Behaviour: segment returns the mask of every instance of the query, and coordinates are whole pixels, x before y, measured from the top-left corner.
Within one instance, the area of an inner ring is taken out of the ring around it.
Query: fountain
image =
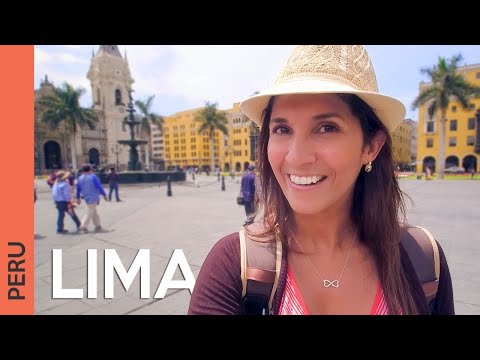
[[[131,88],[129,91],[129,98],[130,100],[126,111],[130,114],[125,118],[124,123],[130,127],[130,140],[119,140],[118,143],[122,145],[126,145],[130,146],[129,155],[128,170],[131,171],[141,170],[141,166],[139,160],[138,152],[136,147],[139,145],[147,144],[149,141],[135,139],[135,132],[134,127],[141,123],[139,121],[135,120],[134,113],[135,112],[132,95],[133,90]]]
[[[128,171],[119,173],[120,179],[120,183],[126,184],[143,183],[154,183],[167,182],[170,195],[171,196],[170,182],[185,181],[186,179],[186,173],[182,171],[161,171],[163,172],[142,171],[140,162],[137,147],[139,145],[147,144],[148,141],[135,139],[135,127],[139,125],[141,122],[135,119],[134,112],[135,112],[132,95],[133,90],[129,90],[129,96],[130,100],[127,108],[128,116],[123,120],[123,124],[128,125],[130,129],[130,140],[122,140],[116,141],[122,145],[128,145],[130,148],[129,154]],[[108,183],[107,175],[104,173],[99,175],[102,183]],[[118,155],[118,152],[114,152]]]

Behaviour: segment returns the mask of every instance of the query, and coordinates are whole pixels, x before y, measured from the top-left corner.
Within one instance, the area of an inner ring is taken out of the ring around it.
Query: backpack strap
[[[417,226],[413,226],[405,229],[401,235],[401,242],[408,254],[417,275],[421,283],[428,303],[430,304],[435,298],[438,288],[440,273],[440,263],[439,252],[437,243],[431,234],[427,229]]]
[[[248,237],[242,229],[239,233],[240,239],[241,275],[242,283],[242,296],[245,314],[273,314],[273,301],[275,292],[278,285],[282,256],[282,245],[281,241],[277,236],[276,241],[256,241]]]

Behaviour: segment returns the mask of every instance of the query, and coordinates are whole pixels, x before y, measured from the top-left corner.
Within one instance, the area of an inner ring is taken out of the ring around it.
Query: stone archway
[[[457,156],[451,155],[453,156],[448,156],[445,160],[445,169],[446,169],[453,166],[459,166],[459,160]]]
[[[240,162],[236,162],[235,167],[235,171],[237,172],[241,172],[242,168],[241,170],[241,164]]]
[[[228,162],[224,164],[224,170],[225,172],[229,172],[230,170],[230,165]]]
[[[99,151],[95,148],[91,148],[88,153],[89,159],[88,163],[97,166],[100,164],[100,160]]]
[[[473,155],[469,155],[465,156],[462,162],[462,165],[466,172],[470,172],[472,168],[477,172],[477,158]]]
[[[425,157],[423,161],[423,173],[424,171],[425,173],[427,165],[429,167],[432,173],[432,175],[435,171],[436,162],[434,157],[428,156],[429,157]]]
[[[48,169],[58,169],[62,168],[61,149],[59,144],[55,141],[47,141],[44,145],[45,164],[45,168]]]

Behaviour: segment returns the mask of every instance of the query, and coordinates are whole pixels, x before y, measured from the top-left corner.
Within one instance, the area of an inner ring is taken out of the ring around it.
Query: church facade
[[[94,129],[83,128],[78,130],[72,142],[70,131],[62,124],[59,128],[52,130],[45,124],[40,121],[44,111],[37,101],[42,97],[53,94],[54,86],[46,77],[41,83],[40,88],[35,90],[34,158],[35,174],[37,175],[49,173],[53,169],[68,169],[73,165],[71,146],[75,146],[77,168],[84,163],[89,163],[97,166],[114,165],[121,170],[126,169],[129,159],[127,147],[118,144],[118,140],[126,140],[130,138],[128,130],[122,123],[127,115],[126,109],[129,101],[128,92],[134,82],[130,72],[127,58],[121,55],[117,45],[101,45],[96,54],[92,54],[91,63],[87,75],[91,85],[92,101],[92,107],[98,118]]]

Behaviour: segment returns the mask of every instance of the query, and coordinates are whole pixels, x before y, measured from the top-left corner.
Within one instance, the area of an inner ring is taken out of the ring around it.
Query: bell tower
[[[128,139],[128,133],[122,123],[127,114],[125,110],[129,100],[128,91],[134,82],[131,76],[127,59],[122,57],[117,45],[101,45],[96,53],[92,52],[91,64],[87,76],[91,84],[93,109],[99,112],[103,116],[106,129],[108,160],[109,164],[119,164],[126,165],[128,162],[128,149],[121,146],[116,142],[119,140],[124,140]]]

